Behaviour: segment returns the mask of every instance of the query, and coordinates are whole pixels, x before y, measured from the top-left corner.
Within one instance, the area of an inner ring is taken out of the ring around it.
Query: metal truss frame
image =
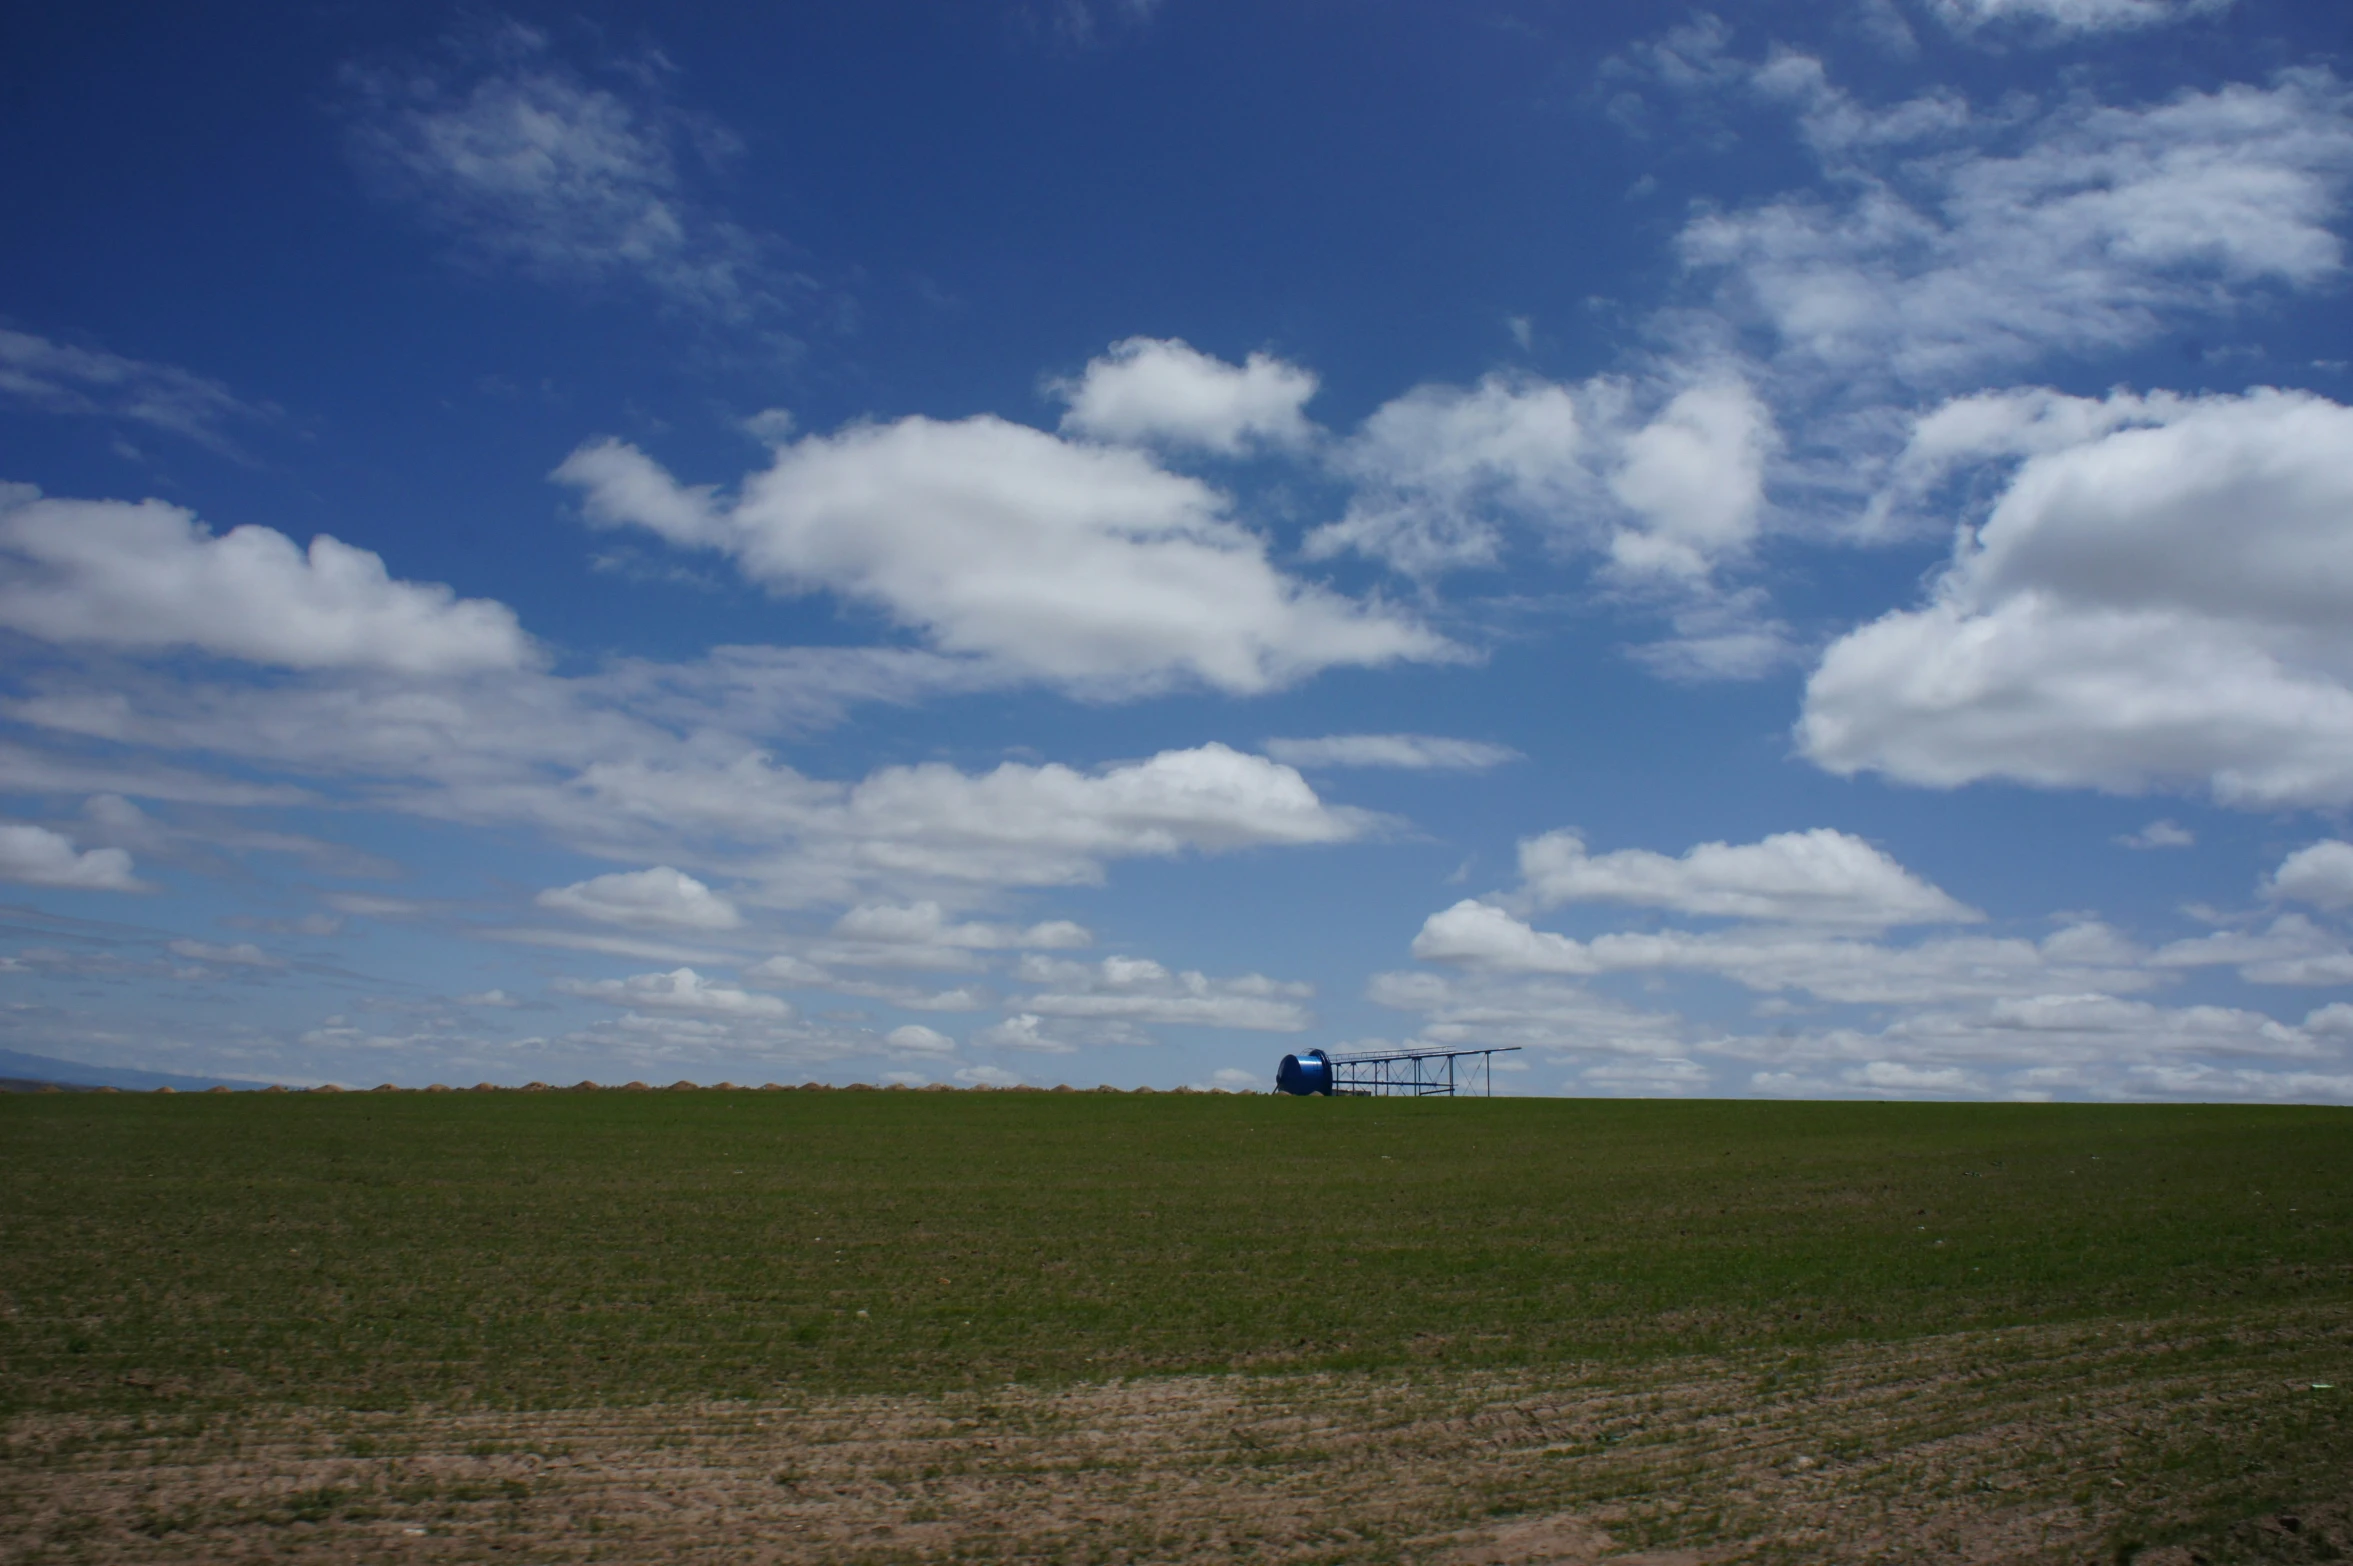
[[[1492,1056],[1516,1051],[1520,1046],[1450,1050],[1404,1050],[1328,1055],[1332,1076],[1331,1093],[1342,1096],[1492,1096]]]

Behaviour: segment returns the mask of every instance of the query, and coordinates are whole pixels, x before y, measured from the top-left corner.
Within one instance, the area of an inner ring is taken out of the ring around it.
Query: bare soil
[[[1973,1333],[1812,1353],[1708,1356],[1536,1372],[1194,1377],[952,1394],[519,1412],[461,1406],[390,1413],[261,1406],[230,1415],[176,1411],[167,1385],[144,1416],[22,1416],[0,1432],[0,1562],[572,1562],[1426,1562],[1433,1566],[1706,1566],[1734,1562],[2306,1562],[2353,1555],[2352,1421],[2334,1381],[2353,1345],[2353,1322],[2322,1311],[2219,1332],[2211,1320]]]

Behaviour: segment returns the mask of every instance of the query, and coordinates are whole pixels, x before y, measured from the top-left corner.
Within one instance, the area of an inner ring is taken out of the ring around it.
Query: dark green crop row
[[[2330,1108],[1704,1103],[986,1094],[701,1093],[0,1096],[0,1410],[273,1399],[381,1407],[465,1397],[520,1406],[982,1385],[1225,1369],[1518,1365],[1735,1346],[1903,1337],[1975,1326],[2353,1303],[2353,1111]]]

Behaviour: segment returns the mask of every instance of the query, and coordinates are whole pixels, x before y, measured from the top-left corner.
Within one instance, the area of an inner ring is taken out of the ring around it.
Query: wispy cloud
[[[1163,0],[1031,0],[1016,13],[1033,33],[1065,48],[1083,49],[1105,43],[1118,31],[1148,22],[1160,8]]]
[[[141,425],[188,439],[218,453],[248,461],[229,433],[233,428],[266,425],[281,416],[276,408],[243,400],[218,381],[172,365],[130,358],[100,349],[71,345],[22,331],[0,328],[0,400],[37,411]]]
[[[1482,741],[1408,733],[1331,735],[1311,738],[1269,738],[1263,748],[1270,757],[1291,766],[1305,768],[1368,767],[1413,770],[1485,770],[1522,757],[1520,752],[1510,747]]]
[[[569,286],[641,290],[681,314],[738,325],[776,318],[808,284],[784,265],[785,243],[734,222],[693,187],[740,146],[718,123],[672,104],[665,89],[676,68],[658,53],[606,64],[592,77],[558,58],[547,33],[511,21],[447,42],[440,63],[403,69],[352,65],[343,74],[352,155],[380,190],[450,237],[459,262]]]
[[[2007,38],[2016,36],[2033,43],[2052,43],[2088,34],[2138,30],[2183,22],[2194,17],[2216,15],[2228,10],[2232,0],[1928,0],[1926,10],[1953,33],[1969,38],[1988,28]]]
[[[2342,243],[2334,231],[2353,164],[2353,94],[2326,69],[2284,71],[2268,89],[2239,84],[2132,106],[2071,99],[2040,114],[2011,104],[1989,112],[1944,89],[1888,106],[1870,106],[1832,83],[1820,60],[1786,52],[1749,67],[1710,57],[1758,101],[1790,110],[1835,193],[1804,191],[1732,211],[1702,211],[1679,237],[1684,262],[1699,275],[1719,279],[1725,319],[1766,325],[1773,357],[1784,369],[1881,390],[1880,376],[1911,387],[1941,387],[2058,353],[2082,355],[2135,346],[2183,315],[2215,309],[2253,292],[2320,288],[2341,275]]]

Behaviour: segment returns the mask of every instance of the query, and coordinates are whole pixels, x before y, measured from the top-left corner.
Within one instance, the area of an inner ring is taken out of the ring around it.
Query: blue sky
[[[2353,172],[2353,32],[2326,8],[2249,0],[1878,0],[1743,8],[913,0],[855,7],[19,7],[0,23],[0,721],[0,1048],[98,1065],[293,1081],[847,1080],[1263,1087],[1287,1050],[1417,1042],[1518,1047],[1499,1089],[1586,1094],[2353,1100],[2353,336],[2345,245]]]

